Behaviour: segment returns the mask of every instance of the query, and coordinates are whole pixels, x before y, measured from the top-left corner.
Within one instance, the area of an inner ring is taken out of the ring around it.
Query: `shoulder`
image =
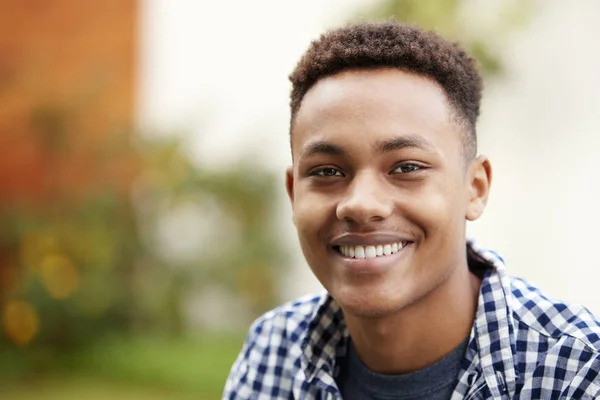
[[[570,337],[578,341],[591,352],[600,353],[600,320],[587,309],[580,305],[567,303],[553,298],[546,295],[536,286],[520,278],[510,278],[512,300],[511,305],[514,319],[521,327],[533,330],[550,339],[558,339],[562,337]]]
[[[310,294],[290,302],[284,304],[264,314],[255,321],[251,326],[250,333],[263,334],[264,329],[275,331],[270,334],[285,330],[287,334],[299,329],[305,328],[305,323],[310,322],[315,315],[319,306],[326,300],[327,296],[325,292]]]
[[[274,390],[283,398],[290,394],[293,371],[302,353],[301,348],[310,324],[314,319],[319,308],[327,298],[326,293],[318,293],[305,296],[294,301],[282,305],[264,314],[253,322],[246,337],[243,347],[231,369],[226,385],[223,399],[242,399],[258,393],[271,394]]]
[[[581,305],[571,304],[547,296],[537,287],[519,278],[510,278],[511,296],[510,305],[515,326],[515,345],[522,388],[521,394],[530,393],[534,396],[538,394],[555,398],[589,398],[595,398],[600,392],[600,322],[591,312]]]
[[[327,297],[326,293],[317,293],[304,296],[294,301],[288,302],[264,314],[254,321],[249,330],[245,343],[245,347],[259,351],[263,354],[276,350],[276,346],[280,345],[284,345],[288,348],[296,345],[300,346],[307,332],[309,326],[318,312],[318,308],[323,304]]]

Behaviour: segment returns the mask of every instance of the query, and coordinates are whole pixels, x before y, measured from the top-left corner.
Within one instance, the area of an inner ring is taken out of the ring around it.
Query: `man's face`
[[[432,80],[395,69],[376,69],[344,72],[321,80],[306,94],[296,117],[292,133],[293,167],[288,171],[287,186],[293,207],[294,220],[303,252],[309,265],[321,283],[344,310],[358,316],[371,317],[387,315],[419,300],[446,282],[457,269],[465,266],[465,219],[476,219],[481,214],[487,191],[472,177],[481,176],[481,158],[466,165],[462,149],[461,127],[453,118],[442,88]],[[485,160],[484,174],[489,180],[489,166]]]

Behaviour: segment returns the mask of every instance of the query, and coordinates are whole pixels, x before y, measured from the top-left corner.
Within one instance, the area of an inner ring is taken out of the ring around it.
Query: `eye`
[[[425,168],[420,165],[413,163],[402,163],[398,165],[392,170],[392,173],[409,173],[421,170]]]
[[[311,171],[309,175],[312,176],[326,177],[343,176],[343,174],[338,169],[331,167],[327,167],[325,168],[316,169],[312,171]]]

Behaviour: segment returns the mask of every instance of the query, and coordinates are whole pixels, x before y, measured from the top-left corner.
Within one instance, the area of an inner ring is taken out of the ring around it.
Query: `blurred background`
[[[320,288],[300,254],[283,184],[284,170],[291,161],[288,140],[288,75],[311,40],[326,29],[355,20],[395,18],[420,24],[464,44],[478,59],[487,83],[479,132],[481,152],[489,156],[495,168],[492,197],[484,218],[468,227],[472,236],[504,255],[510,272],[535,282],[553,296],[583,304],[600,315],[600,264],[596,252],[600,215],[600,165],[597,161],[600,127],[600,56],[596,42],[600,34],[600,3],[593,0],[566,2],[558,0],[305,0],[301,3],[277,0],[234,1],[162,0],[0,0],[0,399],[219,399],[229,370],[252,320],[275,305]]]

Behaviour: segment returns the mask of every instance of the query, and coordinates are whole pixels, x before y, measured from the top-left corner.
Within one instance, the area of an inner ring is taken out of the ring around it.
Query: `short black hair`
[[[454,112],[467,129],[467,134],[463,135],[465,157],[472,158],[476,155],[477,147],[476,125],[479,114],[483,83],[475,60],[462,48],[456,43],[451,43],[431,31],[426,31],[417,26],[405,24],[396,21],[359,23],[328,31],[313,42],[298,63],[289,78],[293,85],[291,93],[291,115],[290,132],[304,96],[312,86],[322,78],[348,70],[392,67],[428,77],[436,81],[443,89]]]

